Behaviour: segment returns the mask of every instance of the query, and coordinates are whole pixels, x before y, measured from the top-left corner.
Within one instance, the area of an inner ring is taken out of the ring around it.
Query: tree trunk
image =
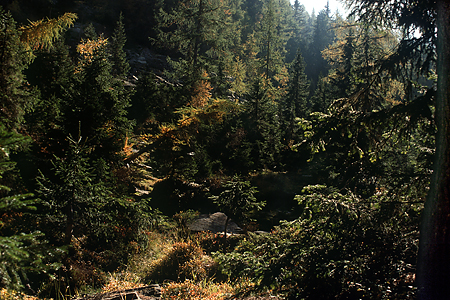
[[[437,68],[438,80],[436,102],[436,112],[435,117],[437,129],[436,142],[436,151],[430,189],[425,205],[421,225],[419,251],[417,269],[417,281],[419,292],[419,299],[431,299],[435,300],[444,299],[450,299],[450,153],[449,149],[450,133],[449,127],[450,113],[449,97],[450,61],[450,2],[443,0],[438,0],[436,9],[438,13],[437,25],[438,33],[437,51],[438,55]]]
[[[67,218],[66,223],[66,227],[65,236],[64,240],[66,245],[70,245],[71,243],[73,232],[74,219],[73,206],[72,202],[71,201],[68,203],[66,217]]]

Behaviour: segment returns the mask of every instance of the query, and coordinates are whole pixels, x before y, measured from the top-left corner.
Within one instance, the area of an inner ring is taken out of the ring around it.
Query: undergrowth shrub
[[[237,245],[242,238],[242,235],[229,235],[224,242],[223,234],[219,233],[214,233],[207,231],[203,232],[199,232],[192,236],[192,240],[199,244],[204,251],[208,254],[219,251],[224,252],[228,252],[233,250]]]
[[[415,290],[413,286],[416,256],[418,245],[418,220],[422,204],[407,203],[405,199],[379,194],[370,199],[362,199],[351,193],[342,194],[333,189],[322,186],[309,186],[304,190],[304,194],[296,197],[303,212],[299,218],[291,222],[284,221],[269,234],[251,235],[240,242],[232,253],[215,252],[213,256],[218,260],[222,271],[233,280],[245,277],[256,283],[259,289],[274,289],[296,299],[414,299]]]
[[[145,276],[145,281],[154,281],[158,282],[166,280],[178,281],[188,279],[194,279],[199,280],[204,279],[214,273],[216,265],[212,258],[204,254],[203,250],[192,242],[177,242],[173,244],[171,249],[163,256],[150,264],[147,276]]]

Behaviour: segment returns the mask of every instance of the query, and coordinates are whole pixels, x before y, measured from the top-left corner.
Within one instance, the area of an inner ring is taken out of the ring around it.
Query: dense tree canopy
[[[164,259],[152,252],[151,275],[141,273],[143,284],[150,278],[165,282],[164,274],[201,280],[247,279],[245,290],[268,291],[295,299],[408,299],[418,295],[424,299],[441,299],[448,294],[448,204],[448,58],[449,7],[445,1],[408,1],[348,0],[353,12],[347,18],[331,12],[328,5],[316,14],[308,14],[299,0],[206,0],[60,1],[44,2],[52,16],[29,0],[19,0],[0,8],[0,249],[0,287],[32,291],[46,297],[59,297],[62,291],[77,292],[87,286],[98,288],[108,272],[122,270],[156,244],[152,239],[162,233],[178,242]],[[246,235],[227,239],[225,246],[204,234],[189,247],[195,237],[187,231],[189,220],[199,213],[211,213],[219,208],[241,225]],[[419,221],[426,197],[425,211],[419,244]],[[159,270],[168,259],[172,262],[168,271]],[[214,265],[214,276],[205,271]],[[267,232],[251,233],[259,228]]]

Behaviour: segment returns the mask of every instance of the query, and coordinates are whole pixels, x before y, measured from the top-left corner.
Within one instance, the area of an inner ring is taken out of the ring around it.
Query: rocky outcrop
[[[192,231],[209,231],[213,233],[217,233],[224,232],[227,215],[221,212],[217,212],[212,214],[205,214],[198,216],[200,217],[187,226]],[[230,220],[227,227],[227,233],[233,234],[242,233],[242,229],[234,222]]]
[[[155,284],[153,285],[149,285],[144,287],[133,289],[98,294],[90,296],[84,296],[80,298],[72,299],[75,300],[161,300],[161,289],[159,285]]]
[[[166,56],[154,53],[149,48],[140,47],[135,49],[126,51],[128,60],[131,67],[130,74],[139,74],[144,71],[153,71],[153,73],[157,75],[162,76],[164,70],[169,68],[166,58]]]

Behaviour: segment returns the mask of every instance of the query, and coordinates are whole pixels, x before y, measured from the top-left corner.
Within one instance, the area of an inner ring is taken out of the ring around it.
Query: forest
[[[163,299],[446,299],[450,293],[450,212],[449,88],[450,66],[450,5],[444,0],[399,1],[345,0],[350,12],[346,17],[326,7],[308,14],[300,0],[94,0],[88,1],[10,0],[1,2],[0,17],[0,299],[63,299],[160,283]],[[202,214],[226,213],[225,232],[191,231],[189,225]],[[239,234],[226,233],[230,218],[241,227]]]

